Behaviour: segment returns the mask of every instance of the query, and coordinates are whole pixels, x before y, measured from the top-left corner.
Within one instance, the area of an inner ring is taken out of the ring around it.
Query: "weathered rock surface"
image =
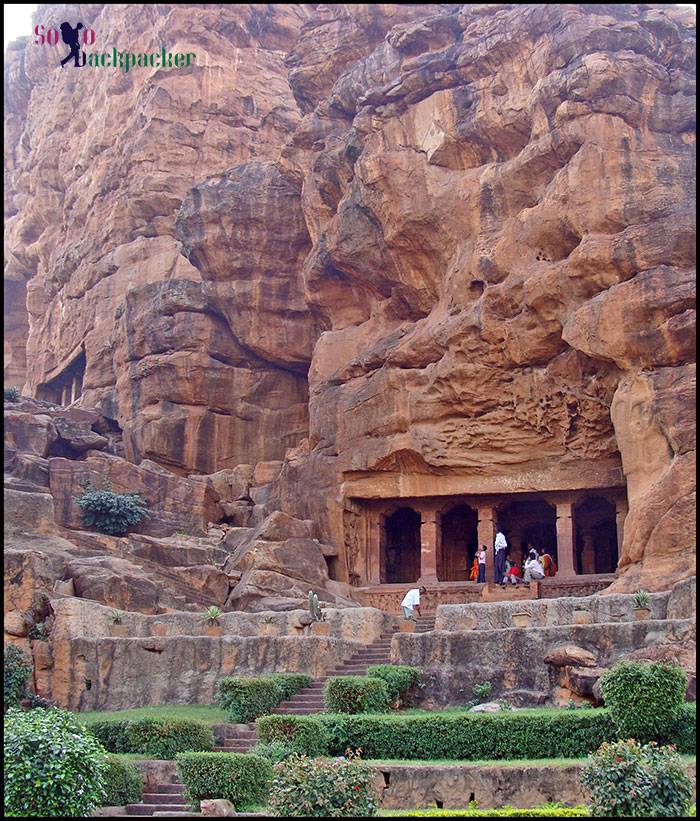
[[[68,378],[82,384],[78,406],[99,408],[103,428],[75,419],[22,420],[23,404],[14,405],[9,447],[15,482],[41,484],[41,463],[17,460],[20,452],[46,460],[58,523],[76,527],[75,483],[88,472],[154,495],[160,509],[150,533],[202,532],[212,520],[254,529],[275,508],[314,526],[308,535],[285,534],[241,553],[240,606],[296,601],[306,576],[325,584],[324,566],[308,544],[298,561],[286,540],[315,538],[336,548],[338,582],[364,575],[343,507],[352,496],[435,495],[449,482],[463,493],[627,486],[629,508],[614,591],[662,590],[695,573],[694,306],[694,17],[680,7],[625,4],[415,5],[118,6],[53,6],[54,14],[80,15],[104,43],[195,52],[198,64],[184,73],[150,70],[111,73],[96,84],[91,74],[61,70],[52,53],[25,38],[6,51],[6,375],[27,394],[57,403]]]

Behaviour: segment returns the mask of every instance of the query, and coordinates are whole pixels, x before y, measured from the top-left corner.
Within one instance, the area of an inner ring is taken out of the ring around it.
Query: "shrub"
[[[314,760],[305,756],[293,755],[285,761],[275,766],[270,792],[269,809],[273,817],[371,817],[377,814],[378,799],[373,787],[373,770],[369,765],[352,756],[331,760]]]
[[[103,788],[107,765],[105,752],[101,744],[82,727],[71,713],[55,709],[23,711],[13,708],[5,716],[4,744],[5,814],[23,817],[81,817],[102,804],[104,793]]]
[[[389,694],[389,702],[392,704],[404,698],[410,689],[415,686],[420,682],[421,673],[418,667],[385,664],[387,665],[375,665],[367,667],[367,675],[373,677],[380,678],[386,683]]]
[[[673,747],[659,747],[654,741],[642,746],[633,739],[611,743],[605,743],[590,757],[581,774],[581,783],[591,796],[591,814],[597,817],[687,817],[692,795],[692,782],[684,772],[681,760]]]
[[[434,809],[402,811],[395,814],[404,817],[538,817],[542,818],[557,817],[589,817],[588,809],[584,806],[570,807],[515,808],[507,806],[497,809],[478,809],[456,810]]]
[[[474,697],[477,703],[482,703],[488,700],[492,691],[492,685],[489,681],[474,685],[473,692]]]
[[[276,764],[284,760],[294,753],[294,748],[289,744],[279,741],[274,741],[267,743],[257,743],[250,751],[251,754],[265,758],[273,764]]]
[[[214,738],[212,728],[204,722],[190,719],[175,720],[167,719],[140,719],[136,720],[102,721],[91,723],[87,730],[100,741],[109,753],[136,753],[158,759],[173,759],[178,752],[193,751],[211,751],[214,745]]]
[[[103,800],[103,806],[123,806],[127,804],[140,802],[143,790],[143,779],[137,767],[131,762],[121,759],[114,755],[107,755],[107,768],[105,776],[105,796]]]
[[[300,716],[290,716],[276,715],[260,717],[256,722],[258,737],[261,743],[280,742],[290,747],[296,752],[312,756],[328,755],[331,741],[329,730],[320,715]]]
[[[619,664],[601,675],[600,681],[604,702],[609,709],[620,738],[634,738],[642,742],[653,740],[670,741],[684,701],[687,684],[687,676],[681,668],[673,665],[657,663],[650,664],[628,661]]]
[[[125,535],[130,527],[135,526],[148,515],[148,504],[136,493],[117,493],[108,489],[96,489],[88,487],[79,498],[77,502],[82,511],[83,521],[85,527],[107,534],[119,536]]]
[[[281,701],[287,700],[300,690],[310,686],[313,683],[310,675],[298,673],[279,673],[270,676],[277,684],[281,691]]]
[[[388,685],[382,679],[369,676],[342,676],[329,678],[324,689],[324,701],[326,709],[337,712],[353,714],[379,712],[387,710],[390,701]]]
[[[142,753],[147,756],[159,759],[173,759],[177,753],[189,751],[212,751],[214,744],[213,730],[209,724],[195,720],[176,720],[141,719],[129,722],[127,729],[128,742],[132,752]]]
[[[300,689],[311,684],[311,677],[304,674],[285,674],[242,677],[230,677],[222,679],[218,682],[215,700],[228,714],[230,720],[235,723],[248,723],[263,715],[269,714],[280,702],[289,698]]]
[[[16,386],[4,387],[4,401],[17,402],[21,396],[19,390]]]
[[[17,707],[19,703],[27,694],[27,683],[32,671],[32,666],[20,648],[12,644],[7,644],[4,648],[4,713],[12,707]]]
[[[221,609],[217,606],[209,606],[204,614],[207,618],[209,622],[213,623],[217,623],[222,613]]]
[[[87,727],[87,731],[97,739],[109,753],[115,753],[115,754],[132,752],[130,745],[128,734],[128,727],[130,722],[126,720],[118,721],[101,721],[91,722]]]
[[[272,775],[272,764],[266,759],[252,754],[199,752],[201,753],[179,753],[176,758],[177,773],[186,789],[186,799],[197,806],[202,799],[223,798],[231,801],[237,811],[265,802]]]

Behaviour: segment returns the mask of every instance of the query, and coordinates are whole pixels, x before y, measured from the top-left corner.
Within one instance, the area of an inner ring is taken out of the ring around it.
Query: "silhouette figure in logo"
[[[60,27],[63,42],[70,47],[71,51],[61,63],[62,68],[69,60],[74,59],[75,68],[85,64],[85,59],[83,56],[83,62],[79,63],[80,55],[79,30],[83,28],[83,24],[79,22],[74,30],[68,22],[63,22]]]

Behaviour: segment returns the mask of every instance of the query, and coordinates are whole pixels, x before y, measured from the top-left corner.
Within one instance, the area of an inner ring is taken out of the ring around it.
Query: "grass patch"
[[[226,712],[217,706],[209,705],[164,705],[137,708],[115,711],[94,711],[77,713],[77,718],[87,724],[100,721],[117,721],[141,719],[143,718],[173,720],[193,719],[210,724],[227,723],[229,722]]]

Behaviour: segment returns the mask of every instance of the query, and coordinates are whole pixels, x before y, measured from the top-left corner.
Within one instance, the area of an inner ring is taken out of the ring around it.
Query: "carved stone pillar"
[[[581,558],[581,570],[582,574],[594,574],[596,571],[596,563],[594,535],[590,530],[583,533],[583,546]]]
[[[382,526],[381,515],[379,511],[370,510],[367,515],[367,576],[369,584],[377,584],[381,583],[381,546]]]
[[[437,557],[439,533],[439,529],[437,513],[435,510],[421,511],[421,573],[418,581],[422,584],[437,582]]]
[[[62,390],[61,405],[65,407],[70,403],[70,389],[68,385],[65,385]]]
[[[510,549],[510,560],[520,567],[522,565],[523,557],[523,534],[519,531],[512,531],[510,535],[509,547]]]
[[[79,392],[80,388],[79,387],[79,378],[77,374],[73,379],[72,383],[71,394],[71,403],[75,402],[79,397],[80,393]]]
[[[557,502],[557,517],[556,521],[557,537],[558,573],[559,577],[572,577],[576,575],[574,563],[574,546],[573,529],[572,506],[570,502]]]
[[[495,528],[494,524],[495,514],[494,507],[490,506],[480,506],[477,508],[478,518],[478,551],[484,544],[486,547],[486,579],[490,582],[494,582],[494,550]]]
[[[626,499],[615,499],[616,518],[617,540],[618,559],[622,549],[623,540],[624,534],[624,524],[628,511],[628,505]]]

